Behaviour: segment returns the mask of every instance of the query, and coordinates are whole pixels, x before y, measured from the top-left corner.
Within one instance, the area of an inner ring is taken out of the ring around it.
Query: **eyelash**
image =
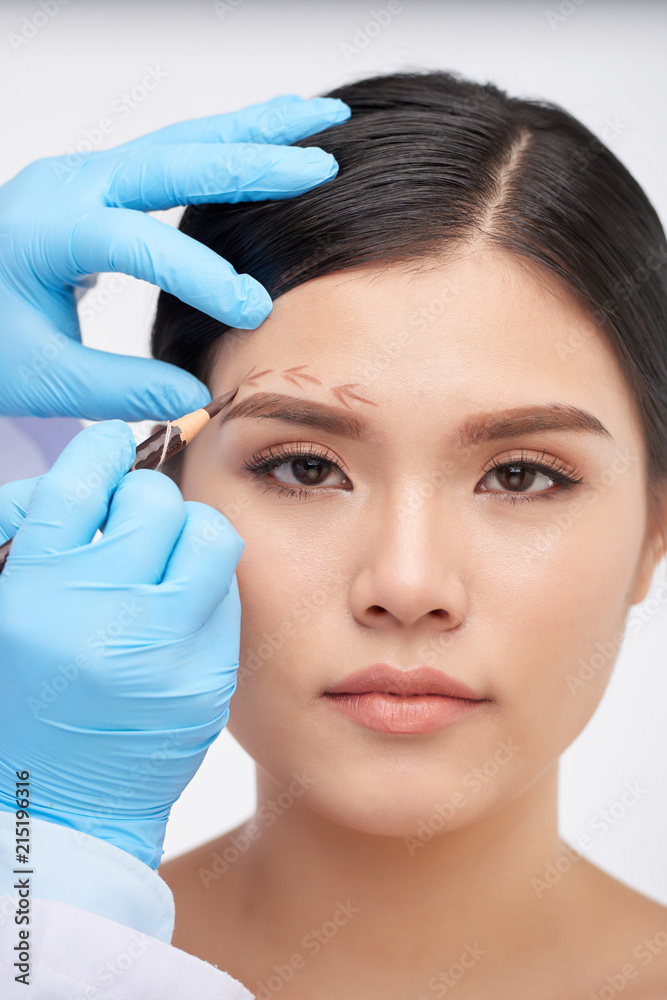
[[[522,449],[519,457],[512,457],[499,461],[494,459],[484,471],[485,476],[490,472],[516,466],[520,466],[530,471],[543,473],[560,486],[559,493],[565,490],[572,490],[582,483],[583,479],[576,467],[570,470],[561,462],[554,458],[546,459],[544,450],[539,460],[532,459],[525,457]],[[554,500],[554,492],[531,494],[509,493],[496,495],[507,498],[501,502],[509,502],[513,505],[526,501],[530,502],[541,499]]]
[[[268,451],[268,457],[255,452],[250,459],[244,463],[245,468],[258,478],[275,468],[281,465],[296,459],[313,459],[322,463],[327,463],[332,468],[337,468],[344,472],[336,461],[331,457],[332,453],[327,450],[325,454],[312,450],[317,447],[312,443],[307,445],[300,443],[289,447],[280,445],[275,451],[270,445]],[[305,498],[317,492],[322,492],[322,489],[305,489],[301,487],[297,489],[278,484],[277,486],[269,486],[266,490],[273,490],[284,495]]]
[[[267,456],[256,452],[244,463],[244,467],[258,479],[273,469],[297,459],[311,459],[330,466],[329,471],[335,468],[346,474],[328,450],[323,454],[312,449],[317,447],[312,443],[299,445],[279,446],[274,450],[270,445]],[[539,460],[526,458],[522,449],[520,454],[500,461],[494,459],[484,471],[484,476],[491,472],[519,466],[533,473],[542,473],[562,487],[557,492],[573,489],[581,483],[583,479],[576,468],[570,471],[557,459],[544,460],[544,450]],[[545,493],[526,494],[486,490],[501,498],[501,502],[508,502],[513,504],[543,499],[553,500],[553,492]],[[279,485],[266,487],[286,496],[304,498],[311,496],[315,493],[323,492],[322,488],[293,488]]]

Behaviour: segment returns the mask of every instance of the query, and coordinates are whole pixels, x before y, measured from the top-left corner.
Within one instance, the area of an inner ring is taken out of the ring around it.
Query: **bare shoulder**
[[[210,842],[210,844],[204,845],[164,862],[158,867],[158,873],[175,893],[185,882],[190,884],[192,880],[192,874],[196,872],[199,862],[203,857],[206,848],[210,848],[215,842]]]
[[[241,930],[240,918],[245,908],[245,891],[240,861],[243,856],[239,849],[243,844],[243,824],[229,832],[184,854],[165,861],[157,871],[173,893],[175,908],[175,925],[172,945],[215,963],[219,960],[219,942],[221,938],[231,942]]]
[[[230,874],[241,853],[233,844],[239,844],[245,823],[238,827],[188,852],[171,859],[160,865],[158,873],[171,889],[175,896],[179,895],[185,900],[205,892],[215,883]]]
[[[622,992],[624,1000],[663,1000],[667,995],[667,906],[639,892],[588,861],[584,861],[582,883],[586,890],[586,901],[582,907],[582,917],[597,929],[597,938],[602,944],[598,995],[609,996]]]

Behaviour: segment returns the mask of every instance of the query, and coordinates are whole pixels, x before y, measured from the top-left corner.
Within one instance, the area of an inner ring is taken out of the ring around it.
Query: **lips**
[[[350,720],[368,729],[383,733],[410,735],[425,734],[444,729],[473,712],[480,713],[482,705],[490,700],[479,695],[466,684],[428,666],[421,666],[408,670],[400,670],[387,664],[375,664],[350,675],[342,681],[326,690],[322,696],[329,706]]]
[[[463,682],[429,666],[420,666],[407,670],[398,669],[388,664],[378,663],[353,673],[337,684],[327,688],[324,694],[334,695],[351,694],[361,694],[375,692],[402,696],[435,695],[479,701],[487,700]]]

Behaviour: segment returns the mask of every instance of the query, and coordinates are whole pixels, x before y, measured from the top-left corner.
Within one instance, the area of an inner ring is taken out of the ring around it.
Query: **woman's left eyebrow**
[[[500,412],[479,413],[468,418],[458,430],[458,446],[466,450],[479,444],[501,439],[517,437],[542,431],[570,431],[590,433],[614,440],[610,432],[599,419],[589,412],[573,405],[561,403],[546,404],[511,408]]]

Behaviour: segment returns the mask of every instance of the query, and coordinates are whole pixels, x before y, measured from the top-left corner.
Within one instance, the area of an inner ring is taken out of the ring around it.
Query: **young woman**
[[[175,945],[228,971],[261,997],[378,1000],[455,996],[464,998],[658,998],[667,989],[667,909],[603,872],[558,836],[558,759],[592,717],[608,683],[629,610],[646,596],[654,569],[663,555],[667,472],[667,249],[661,224],[642,190],[611,152],[565,111],[436,71],[364,79],[331,92],[352,107],[351,119],[295,144],[322,146],[339,162],[338,178],[293,200],[188,208],[180,228],[259,280],[278,301],[258,330],[233,330],[162,292],[153,335],[153,354],[203,378],[214,396],[240,385],[232,411],[203,430],[170,471],[186,497],[218,507],[247,543],[236,572],[242,607],[240,667],[227,727],[257,763],[258,810],[249,822],[160,868],[176,899]]]

